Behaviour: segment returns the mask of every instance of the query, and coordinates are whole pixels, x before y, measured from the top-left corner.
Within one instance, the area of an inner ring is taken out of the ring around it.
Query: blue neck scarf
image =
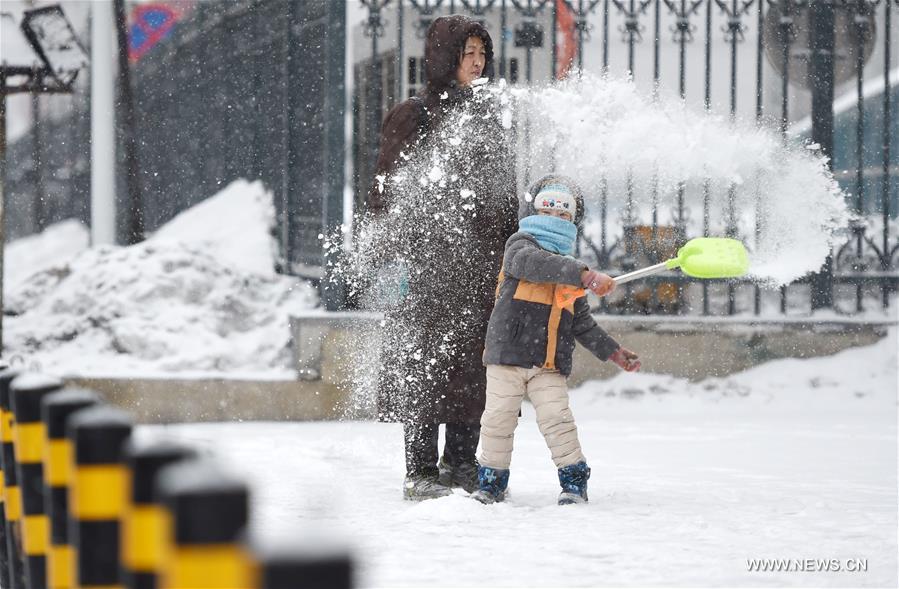
[[[527,233],[534,237],[542,248],[561,255],[569,255],[573,254],[577,231],[575,224],[559,217],[538,214],[525,217],[519,221],[519,230]]]

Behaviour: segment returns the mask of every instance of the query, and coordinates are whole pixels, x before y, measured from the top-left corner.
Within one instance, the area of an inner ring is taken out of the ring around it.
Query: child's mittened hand
[[[582,273],[581,277],[583,286],[598,296],[604,296],[612,292],[616,286],[614,281],[609,275],[592,270],[587,270]]]
[[[633,372],[638,371],[642,366],[637,354],[623,347],[620,347],[608,358],[622,369],[628,372]]]

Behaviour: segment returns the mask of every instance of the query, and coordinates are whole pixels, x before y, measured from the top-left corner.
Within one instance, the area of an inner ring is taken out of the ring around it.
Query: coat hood
[[[427,30],[425,49],[425,70],[427,78],[427,91],[432,93],[446,90],[456,86],[456,72],[460,63],[461,54],[468,38],[474,36],[480,38],[484,44],[486,55],[484,75],[489,76],[492,70],[493,47],[490,35],[481,23],[463,15],[452,15],[437,17]]]
[[[574,218],[574,222],[580,229],[584,216],[585,210],[584,197],[583,192],[578,184],[571,178],[563,175],[555,174],[549,174],[538,179],[528,190],[528,194],[530,198],[523,197],[519,199],[519,219],[536,214],[537,213],[533,203],[536,196],[544,186],[551,184],[561,184],[567,187],[575,197],[577,210]]]

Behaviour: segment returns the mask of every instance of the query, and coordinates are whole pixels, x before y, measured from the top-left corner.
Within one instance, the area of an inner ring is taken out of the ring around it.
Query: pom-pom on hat
[[[574,220],[577,210],[576,201],[574,196],[569,188],[563,184],[557,183],[553,183],[543,187],[534,198],[534,209],[537,211],[553,210],[567,212]]]

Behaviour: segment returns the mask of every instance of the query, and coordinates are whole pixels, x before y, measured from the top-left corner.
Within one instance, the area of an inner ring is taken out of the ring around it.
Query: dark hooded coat
[[[395,220],[412,242],[405,245],[402,257],[408,268],[408,293],[399,305],[387,311],[378,389],[378,411],[381,420],[421,423],[478,422],[484,407],[486,378],[482,360],[486,330],[493,304],[496,279],[500,270],[504,243],[517,229],[517,202],[510,136],[492,116],[472,116],[464,144],[451,158],[447,176],[458,180],[440,189],[436,184],[426,192],[425,200],[402,210]],[[427,86],[415,97],[396,105],[384,119],[376,180],[367,199],[368,214],[373,217],[390,217],[391,204],[407,201],[414,186],[390,180],[402,168],[406,159],[442,147],[438,141],[443,123],[451,124],[451,114],[460,110],[481,108],[471,89],[457,86],[456,73],[466,40],[473,35],[483,39],[486,51],[485,75],[489,73],[493,54],[491,40],[483,26],[467,17],[457,15],[435,19],[427,33],[425,52]],[[460,190],[474,194],[471,205],[458,208]]]

